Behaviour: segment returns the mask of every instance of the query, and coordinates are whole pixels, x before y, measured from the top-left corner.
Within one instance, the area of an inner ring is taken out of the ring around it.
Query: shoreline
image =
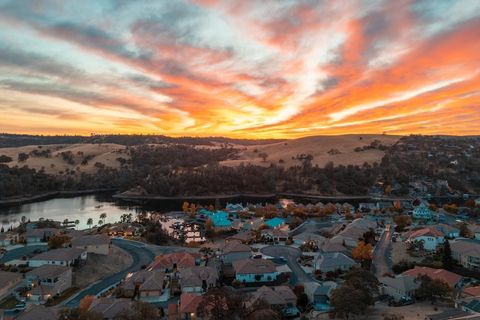
[[[5,199],[0,200],[0,207],[7,206],[12,206],[41,201],[47,200],[55,198],[70,197],[100,193],[109,192],[113,192],[117,189],[110,189],[93,189],[83,190],[61,191],[55,191],[24,197],[13,198]]]

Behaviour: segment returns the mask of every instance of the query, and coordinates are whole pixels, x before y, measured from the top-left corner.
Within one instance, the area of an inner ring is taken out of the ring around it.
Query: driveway
[[[0,263],[5,263],[9,261],[14,260],[20,259],[25,256],[26,257],[32,256],[36,253],[33,252],[37,250],[44,251],[48,250],[48,245],[45,243],[41,243],[39,244],[33,244],[16,248],[9,251],[6,251],[2,258],[0,259]]]
[[[301,256],[301,252],[298,248],[287,246],[274,245],[276,246],[270,246],[260,249],[261,253],[270,256],[277,258],[282,257],[286,259],[289,267],[292,271],[292,275],[290,281],[292,285],[301,284],[307,282],[315,281],[313,277],[302,269],[297,260]]]
[[[120,272],[107,277],[95,283],[84,289],[71,298],[66,300],[62,305],[68,307],[78,307],[81,299],[88,295],[93,295],[95,296],[119,282],[129,273],[135,272],[141,269],[142,266],[150,264],[155,259],[155,254],[144,244],[139,242],[122,239],[112,239],[112,243],[129,253],[133,259],[132,265],[126,269]]]
[[[384,274],[392,272],[391,268],[392,264],[391,249],[392,246],[391,241],[391,229],[388,225],[380,240],[377,244],[374,250],[373,255],[373,262],[372,266],[374,267],[375,275],[378,277],[382,277]]]

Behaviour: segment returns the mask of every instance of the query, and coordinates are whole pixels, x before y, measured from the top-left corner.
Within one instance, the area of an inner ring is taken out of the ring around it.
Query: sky
[[[261,0],[189,0],[148,1],[110,0],[0,0],[0,132],[47,134],[162,134],[174,136],[226,136],[240,138],[292,138],[305,136],[361,133],[414,134],[448,134],[459,135],[480,134],[480,0],[361,1]]]

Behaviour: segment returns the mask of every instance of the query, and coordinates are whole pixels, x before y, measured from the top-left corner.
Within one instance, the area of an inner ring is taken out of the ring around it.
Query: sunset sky
[[[480,0],[366,1],[313,1],[281,0],[271,1],[161,0],[157,1],[87,0],[0,0],[0,132],[55,134],[128,133],[205,136],[216,135],[251,138],[290,138],[310,135],[355,133],[422,134],[480,134]]]

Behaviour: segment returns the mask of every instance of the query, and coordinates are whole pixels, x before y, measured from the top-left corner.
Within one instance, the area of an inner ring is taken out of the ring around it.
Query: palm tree
[[[98,223],[99,225],[103,225],[103,220],[99,220]]]
[[[21,219],[22,224],[26,224],[25,223],[27,220],[26,216],[22,216]]]
[[[106,213],[102,213],[101,215],[100,213],[100,218],[101,220],[105,220],[107,216],[107,214]]]
[[[90,217],[87,221],[87,225],[88,225],[90,229],[91,225],[93,225],[93,219],[91,218]]]
[[[80,222],[77,218],[77,220],[75,220],[75,224],[77,229],[78,229],[78,226]]]

